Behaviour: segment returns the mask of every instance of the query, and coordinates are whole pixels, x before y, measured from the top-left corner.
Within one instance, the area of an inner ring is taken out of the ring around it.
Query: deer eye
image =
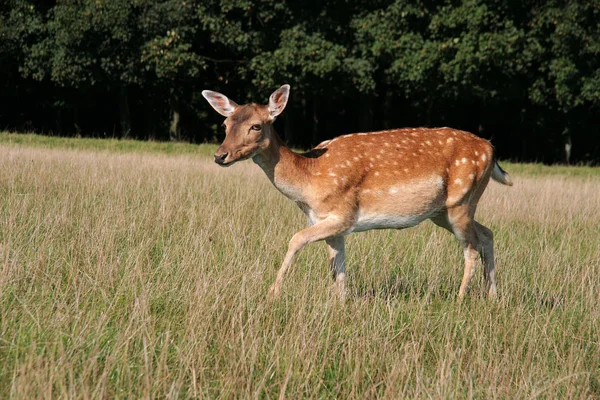
[[[252,124],[251,130],[258,131],[262,130],[261,129],[261,125],[257,124],[253,125]]]

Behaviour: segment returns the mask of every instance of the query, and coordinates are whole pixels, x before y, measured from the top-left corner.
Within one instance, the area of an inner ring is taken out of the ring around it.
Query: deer
[[[308,244],[323,240],[327,245],[334,289],[339,299],[346,300],[345,235],[375,229],[402,229],[415,226],[428,219],[455,235],[463,249],[464,271],[458,294],[459,303],[464,297],[480,256],[484,267],[483,273],[488,297],[493,298],[497,295],[494,253],[493,232],[474,218],[478,202],[491,179],[508,186],[513,185],[509,175],[498,165],[491,142],[465,131],[449,128],[407,128],[347,134],[322,142],[307,153],[299,154],[289,149],[275,130],[273,123],[286,107],[291,87],[287,83],[271,94],[267,106],[254,103],[239,105],[219,92],[205,90],[201,93],[215,111],[224,117],[225,138],[214,154],[214,161],[224,168],[241,161],[251,159],[262,169],[276,189],[296,204],[308,218],[309,226],[293,235],[282,263],[266,297],[272,300],[280,297],[282,282],[297,253]]]

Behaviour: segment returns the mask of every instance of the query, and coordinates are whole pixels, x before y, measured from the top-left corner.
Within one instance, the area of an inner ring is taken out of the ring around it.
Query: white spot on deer
[[[438,140],[438,143],[441,145],[444,143],[440,140]]]
[[[395,161],[394,160],[393,165],[397,166],[399,164],[397,163],[399,162]]]
[[[475,175],[472,173],[468,175],[469,179],[472,180],[474,179]]]
[[[392,194],[396,194],[398,191],[398,189],[394,187],[390,188],[389,192]]]
[[[325,155],[326,158],[330,157],[330,155],[331,154],[327,153]]]
[[[364,194],[370,193],[371,190],[369,189],[365,189],[361,192]]]
[[[404,172],[409,172],[409,169],[408,168],[404,168]]]
[[[446,140],[447,143],[451,143],[453,140],[453,138],[451,137]]]
[[[479,152],[478,154],[478,151],[475,151],[475,155],[478,156]]]
[[[469,188],[468,187],[464,187],[466,188],[463,188],[462,193],[465,194],[468,192]]]
[[[375,176],[379,176],[381,174],[379,172],[375,172],[374,174]]]
[[[381,154],[385,154],[385,150],[383,149],[381,149],[380,152]]]
[[[487,157],[486,154],[483,154],[481,157],[482,161],[486,161]]]
[[[377,159],[381,159],[381,155],[377,155],[376,157]]]
[[[460,163],[460,160],[456,159],[458,160],[455,160],[455,164],[457,167]]]
[[[363,136],[368,135],[368,133],[358,133],[357,135]]]
[[[373,163],[370,163],[369,166],[371,168],[375,167],[374,166]]]
[[[467,160],[467,159],[463,157],[461,160],[462,163],[465,164]]]
[[[425,143],[430,146],[432,145],[431,141],[427,140]]]
[[[475,160],[471,160],[472,164],[474,165],[475,164]]]
[[[462,185],[462,180],[459,178],[458,178],[454,180],[454,183],[460,185]]]
[[[312,174],[316,176],[322,175],[321,174],[321,172],[313,172]]]
[[[338,175],[332,172],[329,172],[328,175],[334,177]]]
[[[384,142],[384,144],[387,148],[388,147],[391,145],[387,142]]]
[[[336,186],[338,184],[338,180],[336,179],[333,180],[333,181]]]

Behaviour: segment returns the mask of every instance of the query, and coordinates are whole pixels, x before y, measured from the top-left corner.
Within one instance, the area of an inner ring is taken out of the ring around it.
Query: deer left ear
[[[238,106],[235,102],[231,100],[221,93],[208,90],[203,90],[202,95],[216,111],[224,117],[228,117],[232,115],[235,110]]]
[[[287,103],[290,89],[290,85],[286,84],[277,89],[270,97],[268,108],[270,115],[273,120],[282,113]]]

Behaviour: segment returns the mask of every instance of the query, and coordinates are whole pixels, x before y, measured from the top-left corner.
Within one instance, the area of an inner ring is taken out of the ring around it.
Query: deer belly
[[[391,214],[367,213],[359,212],[358,217],[353,229],[354,232],[364,231],[374,229],[401,229],[415,226],[429,218],[435,214],[430,212],[422,214],[405,215],[397,214],[398,215]]]

